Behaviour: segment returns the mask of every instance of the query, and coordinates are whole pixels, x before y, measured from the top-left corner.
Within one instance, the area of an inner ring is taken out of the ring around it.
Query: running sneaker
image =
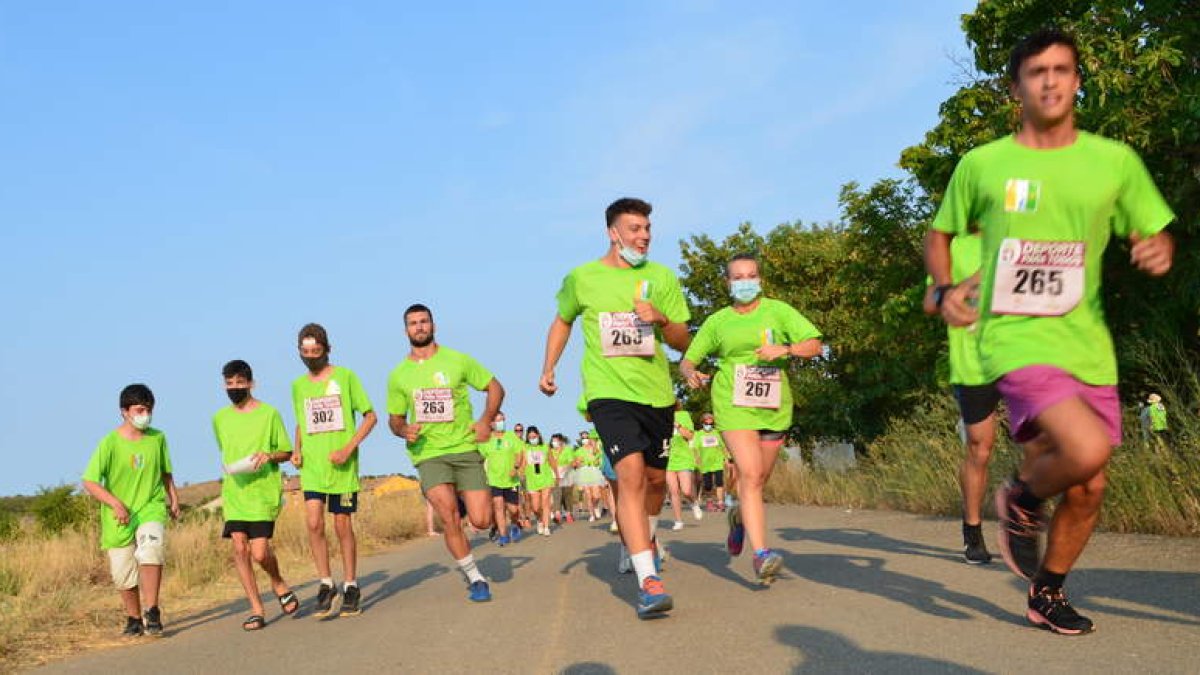
[[[498,529],[494,524],[489,530],[488,537],[489,541],[495,541],[498,536]]]
[[[697,502],[693,502],[691,508],[692,514],[695,520],[700,521],[703,517],[703,512],[700,506]]]
[[[516,543],[520,541],[522,537],[522,531],[519,526],[514,524],[515,525],[510,525],[509,532],[509,538],[512,543]]]
[[[551,535],[551,528],[549,525],[545,525],[542,529],[542,530],[541,534],[546,537],[552,536]]]
[[[497,538],[497,544],[499,547],[503,547],[509,544],[511,539],[506,535],[502,535]]]
[[[589,514],[588,522],[595,522],[597,518],[594,514]]]
[[[338,594],[336,589],[332,586],[322,583],[319,587],[314,615],[321,617],[326,617],[331,613],[333,601]]]
[[[127,617],[127,621],[125,627],[122,632],[122,636],[127,637],[139,637],[145,634],[145,630],[143,620],[138,617]]]
[[[566,513],[566,523],[570,524],[575,522],[574,514],[570,513]]]
[[[615,519],[610,523],[609,530],[610,534],[614,534],[614,535],[619,533],[619,527]]]
[[[628,574],[634,571],[633,565],[631,557],[627,549],[623,546],[621,546],[617,569],[618,574]]]
[[[1077,635],[1089,633],[1094,630],[1093,622],[1077,613],[1068,601],[1062,588],[1044,587],[1036,593],[1031,585],[1028,603],[1027,619],[1035,625],[1063,635]]]
[[[1001,555],[1009,569],[1022,578],[1029,580],[1033,577],[1039,566],[1040,557],[1039,548],[1039,535],[1044,526],[1044,515],[1040,512],[1023,509],[1016,502],[1022,488],[1011,479],[996,492],[996,509],[1000,521],[998,531],[998,543]]]
[[[684,523],[681,521],[675,521],[672,527],[672,531],[679,531],[684,529]]]
[[[492,598],[488,583],[483,580],[472,582],[469,586],[469,600],[473,602],[489,602]]]
[[[340,616],[351,616],[361,614],[361,609],[360,605],[361,597],[361,592],[357,585],[344,587],[343,597],[340,609]]]
[[[161,619],[161,612],[158,606],[152,606],[144,614],[145,631],[148,636],[161,637],[164,631]]]
[[[643,582],[638,594],[637,615],[640,619],[654,618],[665,613],[673,608],[673,601],[670,595],[666,594],[662,581],[658,576],[649,576]]]
[[[782,556],[769,549],[767,549],[760,554],[756,553],[753,560],[753,567],[757,578],[757,582],[762,585],[769,585],[776,579],[783,562]]]
[[[726,543],[728,554],[735,557],[740,555],[743,549],[745,536],[745,529],[740,519],[740,508],[735,504],[729,511],[727,517],[729,529]]]
[[[965,534],[964,539],[964,548],[963,555],[966,562],[974,565],[991,563],[992,556],[986,547],[982,534],[977,532]]]

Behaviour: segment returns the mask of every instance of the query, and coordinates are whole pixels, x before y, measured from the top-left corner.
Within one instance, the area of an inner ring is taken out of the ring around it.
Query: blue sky
[[[835,220],[839,186],[896,175],[899,151],[922,139],[959,74],[950,57],[967,53],[958,21],[970,2],[696,2],[517,3],[173,3],[11,2],[0,5],[0,244],[7,255],[0,276],[7,295],[0,404],[6,412],[0,494],[28,493],[40,486],[76,481],[97,441],[118,422],[117,393],[128,382],[146,381],[159,397],[154,424],[168,434],[178,482],[215,479],[219,468],[209,420],[226,400],[218,371],[226,360],[244,357],[255,369],[259,397],[281,408],[290,427],[289,382],[304,371],[295,351],[295,333],[306,321],[320,321],[330,330],[334,362],[357,371],[379,411],[384,412],[387,373],[407,352],[400,312],[417,300],[434,308],[440,342],[475,355],[507,386],[509,419],[569,433],[578,429],[578,330],[559,369],[560,395],[548,400],[536,392],[545,335],[562,275],[605,250],[603,208],[620,195],[641,196],[655,203],[653,258],[675,268],[681,238],[700,232],[720,238],[746,220],[765,230],[781,222]],[[361,449],[366,474],[412,471],[404,446],[381,425]]]

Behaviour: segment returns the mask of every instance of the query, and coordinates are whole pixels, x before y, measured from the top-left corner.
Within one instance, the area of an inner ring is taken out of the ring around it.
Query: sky
[[[440,343],[474,355],[503,382],[509,421],[573,434],[583,426],[573,407],[580,390],[578,326],[558,370],[559,394],[550,400],[537,392],[544,342],[560,280],[571,268],[605,253],[604,207],[619,196],[639,196],[654,203],[652,259],[677,269],[680,240],[701,233],[720,239],[746,221],[765,232],[780,223],[836,221],[840,186],[899,176],[898,153],[921,140],[959,76],[953,59],[968,54],[959,24],[972,2],[690,2],[249,3],[11,2],[0,4],[0,218],[5,348],[0,350],[0,402],[7,422],[0,433],[0,494],[30,493],[42,486],[76,483],[98,441],[119,423],[118,392],[130,382],[145,382],[155,391],[154,426],[166,432],[178,483],[215,479],[220,467],[210,419],[227,400],[219,369],[236,357],[254,366],[257,396],[279,408],[291,428],[290,382],[305,371],[296,353],[296,333],[305,322],[321,322],[330,332],[333,362],[356,371],[384,420],[387,374],[408,352],[401,314],[414,301],[433,308]],[[362,474],[413,472],[404,444],[381,423],[360,449]]]

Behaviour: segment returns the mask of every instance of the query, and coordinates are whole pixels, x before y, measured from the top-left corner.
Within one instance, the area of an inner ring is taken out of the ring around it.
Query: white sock
[[[654,538],[657,530],[658,529],[659,517],[658,515],[652,515],[648,517],[649,527],[649,534],[652,539]]]
[[[655,567],[653,554],[652,550],[648,549],[631,555],[631,557],[640,588],[646,578],[657,574]]]
[[[344,589],[348,588],[353,587],[357,588],[358,585],[356,579],[354,580],[348,580],[344,581]]]
[[[456,561],[461,570],[467,578],[469,583],[473,583],[477,581],[486,581],[477,568],[472,554],[468,554],[467,556]]]
[[[333,578],[329,577],[327,578],[321,578],[320,583],[330,587],[334,587],[334,583]]]

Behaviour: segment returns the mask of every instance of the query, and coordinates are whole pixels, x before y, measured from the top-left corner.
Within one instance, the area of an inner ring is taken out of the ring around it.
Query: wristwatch
[[[946,292],[954,287],[951,283],[945,285],[941,285],[934,288],[932,297],[936,307],[940,309],[942,306]]]

